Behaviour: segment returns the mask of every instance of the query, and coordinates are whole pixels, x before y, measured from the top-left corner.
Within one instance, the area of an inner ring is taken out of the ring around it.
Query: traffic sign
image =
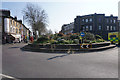
[[[79,34],[83,37],[86,35],[84,34],[86,33],[82,32]]]
[[[86,45],[86,48],[89,48],[89,45]]]
[[[84,48],[82,44],[81,47],[82,48]]]
[[[92,48],[92,45],[90,44],[82,44],[81,43],[80,48],[84,49],[88,48]]]

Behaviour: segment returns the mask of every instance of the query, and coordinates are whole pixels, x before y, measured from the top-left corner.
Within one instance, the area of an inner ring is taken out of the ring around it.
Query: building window
[[[88,22],[88,19],[86,19],[86,22]]]
[[[109,30],[109,26],[107,26],[107,30]]]
[[[103,29],[102,28],[99,24],[99,30]]]
[[[13,20],[13,24],[14,26],[14,22]]]
[[[12,34],[12,27],[10,27],[10,31]]]
[[[67,31],[67,26],[66,29]]]
[[[19,29],[21,27],[19,24]]]
[[[67,27],[64,29],[67,30]]]
[[[21,24],[20,28],[23,29],[22,25]]]
[[[90,26],[90,30],[92,30],[92,26]]]
[[[10,20],[10,25],[12,25],[12,20]]]
[[[86,31],[88,31],[88,26],[86,26]]]
[[[64,29],[65,30],[66,30],[65,26]]]
[[[16,33],[18,33],[18,29],[16,29]]]
[[[109,23],[109,19],[105,20],[108,22],[106,23]]]
[[[13,27],[13,32],[14,34],[15,30]]]
[[[110,21],[112,24],[112,19]]]
[[[83,27],[83,31],[85,31],[85,27]]]
[[[110,29],[111,31],[113,27],[111,25]]]
[[[84,22],[84,19],[81,20]]]
[[[98,21],[101,22],[102,20],[103,19],[99,18]]]
[[[17,26],[17,21],[16,23],[16,28]]]
[[[69,30],[69,27],[67,27],[67,30]]]
[[[116,21],[117,20],[114,20],[114,24]]]
[[[19,34],[22,34],[21,29],[19,29]]]
[[[92,18],[90,18],[90,22],[92,22]]]
[[[114,32],[116,29],[115,25],[113,28]]]
[[[66,27],[63,28],[66,30]]]

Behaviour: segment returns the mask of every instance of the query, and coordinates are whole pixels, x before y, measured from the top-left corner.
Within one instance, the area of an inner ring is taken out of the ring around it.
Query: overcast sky
[[[50,29],[54,32],[55,31],[59,31],[61,30],[61,26],[64,24],[68,24],[72,22],[74,22],[74,18],[79,15],[81,16],[84,15],[92,14],[97,13],[104,14],[108,16],[111,16],[109,15],[113,14],[113,16],[118,16],[118,4],[119,0],[58,0],[60,1],[54,0],[27,0],[27,1],[39,6],[43,9],[45,10],[48,15],[49,26],[47,27]],[[27,2],[24,1],[26,0],[17,0],[16,2],[13,0],[5,0],[5,1],[3,0],[2,3],[2,9],[6,9],[11,11],[11,14],[13,17],[16,16],[19,18],[17,19],[23,19],[23,16],[22,11],[25,7],[27,3]],[[25,23],[25,25],[29,28],[31,27]]]

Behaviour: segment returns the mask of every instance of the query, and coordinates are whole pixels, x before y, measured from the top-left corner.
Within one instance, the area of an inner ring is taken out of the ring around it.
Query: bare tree
[[[46,35],[52,35],[53,33],[51,29],[50,29],[46,31]]]
[[[42,9],[36,5],[34,5],[30,3],[29,4],[28,3],[23,11],[22,10],[24,17],[25,21],[31,26],[33,31],[35,35],[35,38],[37,38],[36,30],[37,32],[38,30],[39,35],[41,35],[45,30],[46,32],[46,27],[48,22],[47,19],[48,16],[47,15],[45,12],[46,11]]]

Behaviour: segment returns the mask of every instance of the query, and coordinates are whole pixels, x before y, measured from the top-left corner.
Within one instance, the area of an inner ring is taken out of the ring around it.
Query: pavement
[[[120,48],[114,48],[103,51],[94,52],[75,54],[66,54],[58,53],[60,54],[52,53],[43,53],[37,52],[21,51],[21,49],[19,49],[27,44],[20,43],[22,44],[4,45],[3,44],[2,51],[2,74],[4,75],[8,75],[15,78],[118,78],[118,49]]]

